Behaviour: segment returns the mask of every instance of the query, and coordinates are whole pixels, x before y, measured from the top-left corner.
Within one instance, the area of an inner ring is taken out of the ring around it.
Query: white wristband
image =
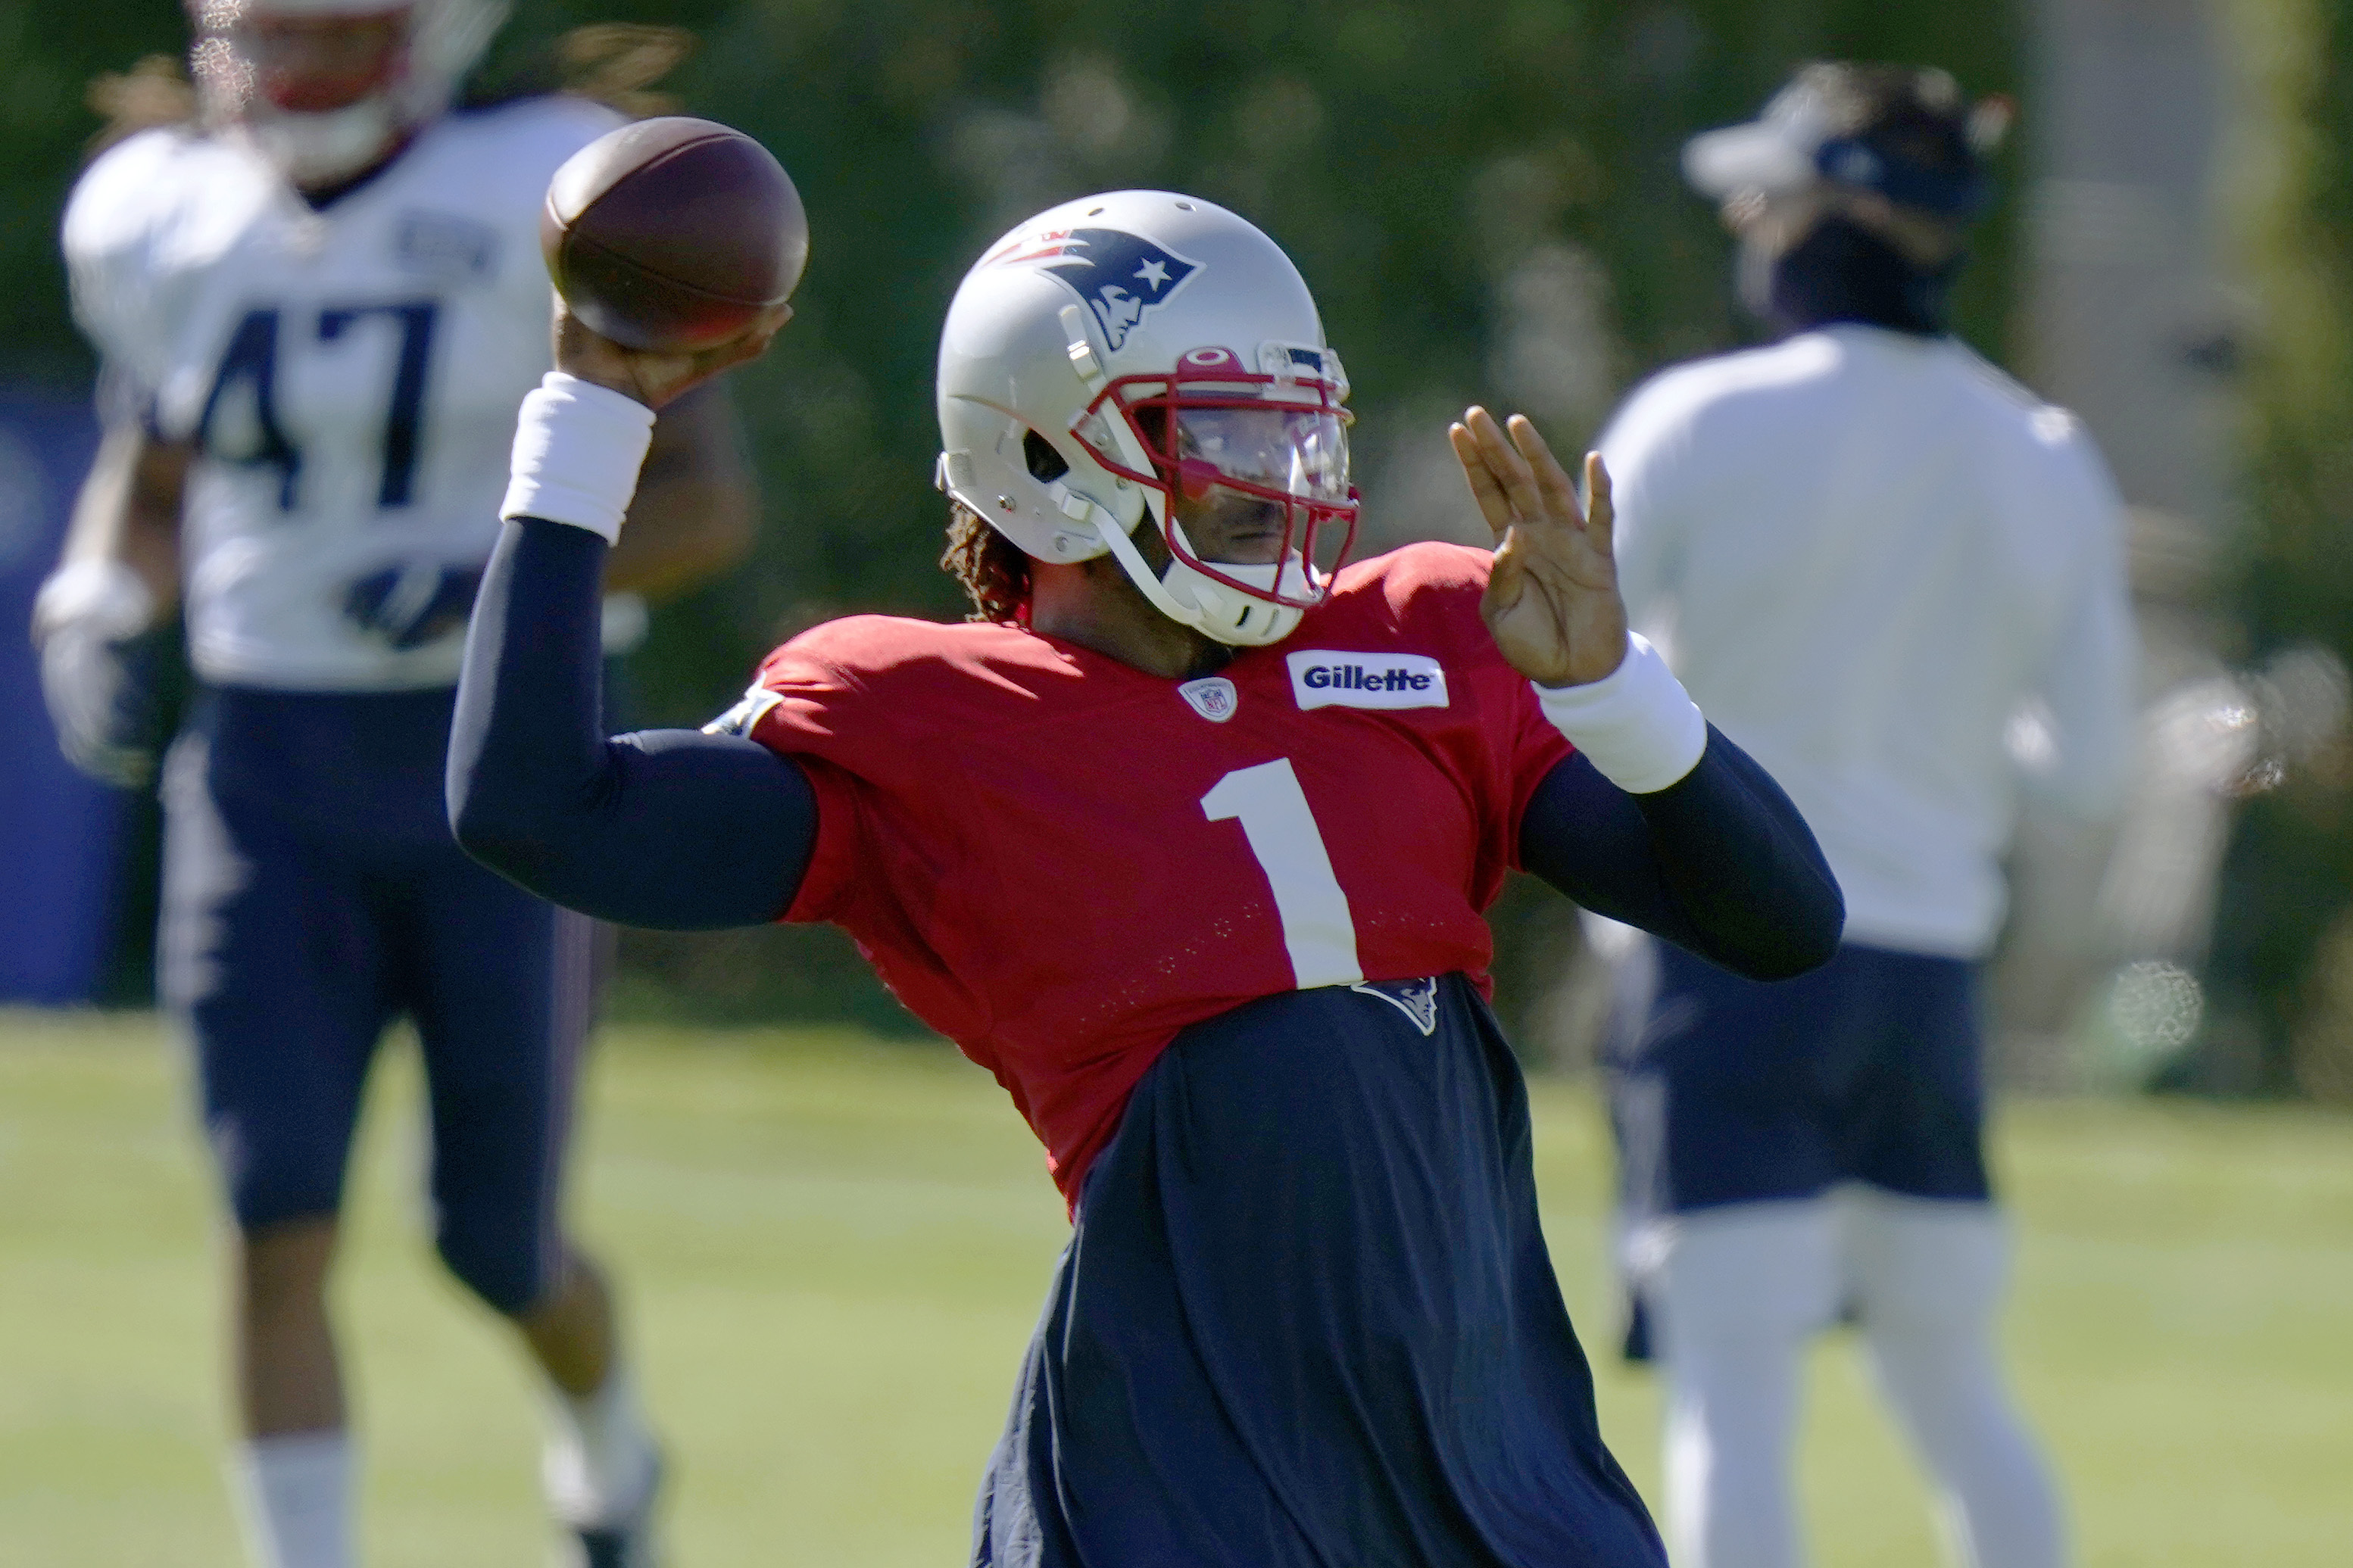
[[[1534,687],[1546,717],[1612,784],[1630,794],[1655,793],[1679,781],[1697,763],[1706,746],[1706,721],[1665,662],[1641,636],[1630,633],[1627,651],[1618,668],[1599,681],[1563,688]]]
[[[652,409],[622,394],[553,370],[522,403],[511,461],[511,482],[501,509],[501,519],[537,518],[582,527],[616,543],[650,441],[655,417]]]

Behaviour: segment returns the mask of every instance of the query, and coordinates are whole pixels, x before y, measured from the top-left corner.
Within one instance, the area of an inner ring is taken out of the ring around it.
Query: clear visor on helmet
[[[1209,347],[1183,355],[1177,372],[1117,377],[1100,392],[1071,433],[1112,475],[1160,492],[1159,531],[1175,561],[1251,598],[1303,610],[1319,604],[1353,548],[1359,506],[1348,479],[1345,383],[1332,361],[1329,373],[1311,377],[1245,371],[1238,354]],[[1113,420],[1124,421],[1130,441],[1114,435]],[[1139,444],[1145,461],[1139,467],[1127,455]],[[1315,350],[1319,372],[1331,356]]]
[[[1345,424],[1337,410],[1300,407],[1261,401],[1230,405],[1178,405],[1175,414],[1176,458],[1182,489],[1188,499],[1200,500],[1212,483],[1239,481],[1249,489],[1324,502],[1345,501],[1349,486]]]

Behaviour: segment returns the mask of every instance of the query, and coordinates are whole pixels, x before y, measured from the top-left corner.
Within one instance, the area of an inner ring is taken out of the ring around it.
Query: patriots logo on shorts
[[[1104,331],[1109,349],[1116,353],[1146,312],[1162,304],[1200,268],[1142,237],[1121,231],[1098,228],[1080,228],[1039,236],[997,258],[1007,262],[1037,261],[1062,277],[1086,301]]]
[[[1406,1016],[1423,1037],[1434,1036],[1439,1019],[1439,983],[1436,976],[1429,976],[1412,980],[1353,984],[1348,989],[1389,1004]]]

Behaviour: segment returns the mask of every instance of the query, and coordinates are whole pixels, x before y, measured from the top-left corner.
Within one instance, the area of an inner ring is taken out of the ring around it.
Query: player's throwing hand
[[[1574,485],[1529,419],[1517,414],[1501,426],[1485,408],[1474,405],[1448,431],[1475,500],[1497,540],[1492,574],[1480,611],[1506,661],[1540,685],[1560,687],[1595,682],[1617,670],[1627,647],[1627,616],[1618,586],[1611,541],[1612,516],[1609,479],[1598,453],[1585,458],[1590,512],[1580,507]]]
[[[657,410],[695,386],[733,367],[759,356],[792,315],[791,306],[780,303],[765,310],[743,334],[701,352],[680,353],[632,350],[596,333],[577,319],[559,295],[554,305],[554,361],[556,370],[622,394]]]

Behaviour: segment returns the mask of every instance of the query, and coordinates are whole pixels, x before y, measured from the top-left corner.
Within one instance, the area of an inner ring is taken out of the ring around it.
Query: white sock
[[[579,1397],[551,1386],[548,1398],[549,1435],[543,1463],[543,1482],[553,1510],[567,1522],[586,1527],[617,1522],[630,1516],[643,1504],[655,1480],[656,1447],[638,1399],[633,1374],[626,1364],[616,1363],[603,1385],[593,1394]]]
[[[231,1468],[255,1568],[349,1568],[354,1560],[351,1514],[352,1448],[345,1432],[334,1429],[255,1438],[237,1450]]]

